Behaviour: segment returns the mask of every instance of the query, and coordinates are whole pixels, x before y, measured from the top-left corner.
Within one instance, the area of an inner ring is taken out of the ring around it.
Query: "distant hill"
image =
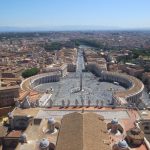
[[[59,26],[43,27],[14,27],[8,26],[10,27],[6,26],[0,26],[0,32],[27,32],[42,31],[89,31],[104,30],[142,30],[140,31],[150,30],[150,28],[131,29],[123,28],[116,27],[106,26],[85,26],[87,25],[77,26],[72,25],[68,26]]]

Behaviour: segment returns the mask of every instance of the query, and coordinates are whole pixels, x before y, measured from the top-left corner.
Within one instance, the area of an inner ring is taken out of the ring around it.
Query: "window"
[[[144,129],[145,130],[149,130],[150,129],[149,126],[145,126]]]

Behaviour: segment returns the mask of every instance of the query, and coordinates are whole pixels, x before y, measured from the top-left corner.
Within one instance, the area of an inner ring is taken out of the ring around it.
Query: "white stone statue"
[[[91,102],[92,101],[88,100],[88,107],[90,107]]]
[[[62,108],[65,107],[65,102],[66,101],[62,100]]]
[[[96,107],[99,107],[99,100],[96,100]]]
[[[68,108],[70,105],[70,100],[68,100],[67,105]]]
[[[78,100],[76,98],[75,103],[75,107],[78,107]]]
[[[83,108],[84,106],[84,99],[81,99],[81,104]]]
[[[49,101],[49,106],[50,108],[53,107],[53,102],[51,98]]]

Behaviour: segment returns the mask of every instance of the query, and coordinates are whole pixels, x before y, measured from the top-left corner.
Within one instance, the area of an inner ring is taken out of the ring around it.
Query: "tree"
[[[31,76],[36,75],[39,71],[39,69],[37,68],[30,68],[32,69],[28,69],[23,72],[22,75],[24,78],[27,78]]]
[[[62,44],[58,42],[54,42],[50,44],[46,44],[44,47],[46,51],[60,50],[62,48]]]

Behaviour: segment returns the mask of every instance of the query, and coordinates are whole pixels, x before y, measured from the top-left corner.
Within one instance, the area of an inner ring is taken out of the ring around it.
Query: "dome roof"
[[[136,127],[131,129],[131,133],[134,135],[139,135],[141,131],[139,128]]]
[[[54,124],[55,123],[55,119],[52,117],[51,116],[48,120],[49,125],[50,124]]]
[[[118,124],[118,119],[114,118],[115,119],[112,119],[111,123],[114,124]]]
[[[27,138],[27,135],[23,133],[20,137],[21,138]]]
[[[40,148],[47,148],[49,145],[49,141],[48,140],[43,138],[40,142]]]
[[[8,115],[9,118],[13,118],[13,113],[11,112],[9,112]]]
[[[118,142],[118,146],[121,148],[128,148],[128,145],[126,141],[124,140]]]
[[[27,141],[27,135],[23,133],[20,137],[19,139],[21,143],[22,141],[23,143]]]
[[[127,137],[129,137],[136,140],[143,140],[144,138],[144,132],[139,129],[140,128],[135,127],[133,128],[128,131],[127,132]]]

